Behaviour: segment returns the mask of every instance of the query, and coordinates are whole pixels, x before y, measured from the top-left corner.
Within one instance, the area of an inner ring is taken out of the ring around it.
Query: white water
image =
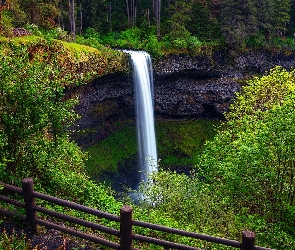
[[[142,181],[146,182],[148,178],[148,174],[157,171],[157,154],[155,134],[154,117],[153,94],[153,75],[151,59],[148,53],[141,51],[123,51],[130,54],[132,62],[133,68],[133,79],[135,92],[136,114],[137,133],[138,149],[140,173],[141,182]]]

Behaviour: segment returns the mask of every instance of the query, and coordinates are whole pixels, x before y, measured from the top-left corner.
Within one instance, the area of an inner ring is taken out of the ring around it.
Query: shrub
[[[178,38],[172,41],[173,48],[174,47],[178,49],[187,49],[188,47],[187,41],[183,38]]]
[[[202,43],[197,37],[191,36],[190,36],[187,43],[188,43],[189,50],[190,49],[194,50],[198,48],[202,45]]]

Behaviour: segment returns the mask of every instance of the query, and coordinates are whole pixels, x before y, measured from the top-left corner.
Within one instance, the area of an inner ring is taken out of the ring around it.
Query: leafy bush
[[[295,189],[293,184],[294,178],[294,134],[295,129],[293,121],[295,117],[294,108],[295,82],[293,72],[290,73],[278,67],[270,71],[269,75],[250,80],[231,108],[231,112],[227,116],[228,122],[224,125],[224,129],[208,146],[201,158],[199,168],[205,170],[204,174],[210,182],[219,184],[223,194],[228,196],[237,209],[247,208],[248,213],[256,213],[265,216],[270,220],[290,220],[284,216],[286,210],[294,206]]]
[[[191,36],[190,36],[187,43],[188,43],[188,45],[189,49],[194,50],[199,48],[202,44],[202,43],[197,37]]]
[[[42,30],[43,32],[43,30],[38,27],[37,25],[33,24],[28,24],[24,26],[24,28],[31,32],[33,33],[31,34],[38,36],[42,36],[43,34]]]
[[[102,43],[105,45],[113,47],[117,47],[116,41],[117,41],[118,38],[119,40],[120,35],[119,33],[111,32],[107,34],[102,36]]]
[[[92,38],[98,39],[98,40],[100,39],[100,35],[99,32],[98,32],[93,28],[87,28],[85,32],[83,32],[83,37],[87,39]]]
[[[11,17],[11,13],[5,10],[1,12],[1,24],[0,22],[1,30],[0,35],[5,35],[3,36],[11,37],[13,35],[12,32],[13,26],[12,21],[13,23],[13,18]]]
[[[142,202],[142,206],[156,214],[167,214],[167,219],[164,223],[176,227],[180,224],[191,231],[224,236],[230,238],[239,239],[241,231],[247,229],[255,232],[257,237],[255,244],[278,249],[292,249],[295,241],[293,232],[294,226],[294,196],[295,192],[294,181],[294,147],[295,143],[294,139],[295,129],[294,123],[295,115],[295,85],[294,72],[288,72],[282,68],[278,67],[270,71],[269,75],[250,80],[238,96],[227,115],[227,120],[213,140],[208,142],[205,149],[199,158],[196,167],[190,176],[180,175],[173,172],[161,171],[152,175],[150,183],[141,189],[147,202]],[[221,249],[223,247],[196,242],[194,246],[212,249]],[[186,241],[182,238],[176,242]]]
[[[130,48],[137,49],[141,47],[141,40],[140,36],[141,32],[139,28],[130,28],[132,29],[128,29],[125,31],[121,32],[120,37],[121,38],[116,41],[118,46],[122,48]]]
[[[13,232],[10,234],[7,233],[5,229],[0,235],[0,249],[3,250],[28,250],[32,249],[29,242],[26,238],[26,236],[27,235],[23,234],[20,235],[14,232]]]
[[[178,38],[172,41],[173,48],[174,47],[178,49],[187,49],[188,47],[187,41],[185,39],[181,38]]]
[[[163,43],[159,41],[158,40],[156,36],[157,35],[150,35],[150,36],[146,38],[147,39],[143,41],[143,45],[144,49],[153,55],[154,57],[159,56],[163,54],[162,50],[163,46]]]
[[[246,46],[249,47],[253,48],[255,49],[264,47],[266,41],[265,36],[261,33],[259,33],[246,39]]]

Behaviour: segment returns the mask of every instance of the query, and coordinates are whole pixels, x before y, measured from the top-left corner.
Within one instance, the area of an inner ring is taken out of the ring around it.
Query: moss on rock
[[[26,58],[30,61],[35,61],[46,62],[59,70],[62,77],[67,76],[69,82],[88,82],[98,77],[113,73],[123,73],[128,71],[128,55],[122,52],[113,50],[102,46],[102,49],[99,50],[88,46],[56,40],[49,40],[36,36],[23,36],[25,37],[10,38],[0,37],[0,53],[12,57],[17,56],[17,57],[21,56]]]

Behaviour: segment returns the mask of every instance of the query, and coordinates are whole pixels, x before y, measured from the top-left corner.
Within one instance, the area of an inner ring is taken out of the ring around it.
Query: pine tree
[[[221,8],[221,12],[222,30],[226,40],[227,44],[234,48],[238,48],[245,45],[246,38],[252,35],[257,31],[257,27],[256,10],[255,6],[251,0],[223,0]]]
[[[18,2],[22,10],[26,13],[28,23],[34,24],[47,28],[54,26],[55,26],[55,21],[56,19],[59,15],[59,11],[58,4],[60,0],[23,0]]]
[[[186,39],[188,38],[190,34],[186,27],[186,26],[191,19],[191,10],[193,5],[193,1],[189,0],[190,1],[182,0],[175,0],[173,4],[170,5],[172,15],[169,21],[171,30],[170,33],[172,41],[173,40],[180,38],[181,39]]]
[[[274,0],[274,13],[273,24],[275,32],[275,35],[279,36],[283,36],[285,34],[287,25],[290,20],[290,16],[291,2],[290,0]]]

